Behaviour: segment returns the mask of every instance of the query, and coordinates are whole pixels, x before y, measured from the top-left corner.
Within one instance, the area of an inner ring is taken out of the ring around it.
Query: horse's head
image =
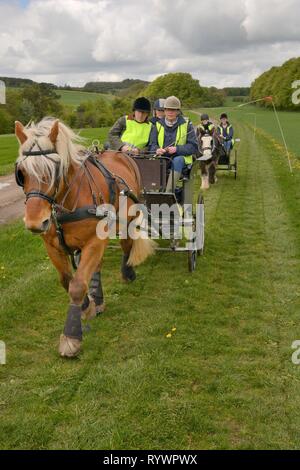
[[[24,219],[26,228],[36,233],[43,233],[47,231],[51,224],[51,219],[52,207],[55,203],[58,195],[63,190],[64,182],[63,175],[67,175],[68,169],[72,159],[76,159],[79,150],[72,140],[75,135],[69,128],[54,118],[45,118],[36,125],[33,123],[25,127],[18,120],[15,124],[15,133],[20,143],[19,156],[16,163],[15,172],[17,184],[23,187],[26,197],[25,219]]]
[[[201,148],[204,156],[211,156],[212,154],[213,144],[213,140],[212,136],[208,135],[204,135],[201,139]]]

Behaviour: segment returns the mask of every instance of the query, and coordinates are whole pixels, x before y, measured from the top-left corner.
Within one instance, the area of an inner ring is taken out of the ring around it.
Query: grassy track
[[[290,177],[285,159],[259,135],[255,143],[249,127],[239,124],[237,130],[242,140],[240,148],[239,176],[236,182],[228,175],[220,176],[219,183],[206,194],[206,251],[193,275],[188,274],[186,255],[161,254],[139,268],[137,281],[129,286],[119,281],[120,252],[106,251],[103,276],[107,305],[106,313],[91,324],[91,332],[85,335],[83,355],[76,361],[65,361],[58,358],[55,347],[65,319],[67,298],[58,283],[56,274],[46,257],[41,241],[25,232],[20,223],[0,230],[0,279],[1,285],[0,338],[6,342],[8,350],[8,364],[0,367],[0,448],[66,448],[70,449],[183,448],[228,449],[299,448],[299,385],[300,369],[291,362],[291,343],[300,337],[299,315],[300,301],[299,275],[300,271],[300,171]],[[174,326],[177,330],[170,339],[165,336]]]
[[[18,153],[18,143],[16,138],[14,134],[9,134],[5,135],[0,135],[0,176],[8,174],[13,172],[14,166]],[[86,128],[79,130],[80,136],[87,138],[86,144],[87,146],[91,145],[91,144],[94,139],[98,139],[102,144],[105,142],[109,128]]]

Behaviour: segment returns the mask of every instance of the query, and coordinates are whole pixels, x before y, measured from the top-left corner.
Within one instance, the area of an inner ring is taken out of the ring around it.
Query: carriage
[[[216,171],[226,171],[233,172],[236,180],[237,177],[238,157],[236,145],[233,149],[226,150],[225,146],[221,143],[219,139],[213,136],[209,132],[199,139],[199,150],[201,155],[198,159],[200,163],[202,174],[202,189],[209,189],[209,183],[215,182],[215,175]],[[235,139],[235,142],[240,142],[240,139]]]
[[[238,161],[238,154],[236,146],[231,149],[228,152],[222,144],[222,146],[220,151],[220,155],[218,160],[217,171],[228,171],[233,173],[234,174],[234,178],[237,179]],[[240,142],[240,139],[235,139],[235,143]]]
[[[203,254],[204,246],[204,203],[203,198],[200,192],[199,175],[199,166],[196,160],[186,167],[176,189],[173,182],[172,192],[166,193],[166,185],[168,173],[170,167],[171,159],[164,156],[149,155],[134,157],[141,174],[142,183],[141,192],[141,199],[147,213],[148,227],[147,226],[148,234],[157,238],[168,240],[167,246],[158,246],[158,250],[165,251],[187,253],[188,263],[188,271],[193,272],[196,267],[197,256]]]

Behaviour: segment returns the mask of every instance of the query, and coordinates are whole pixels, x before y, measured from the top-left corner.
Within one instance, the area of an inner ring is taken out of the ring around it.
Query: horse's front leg
[[[98,268],[102,258],[107,242],[100,240],[97,238],[92,241],[83,248],[79,265],[77,270],[73,278],[70,282],[69,287],[70,304],[64,329],[64,331],[60,338],[59,351],[60,355],[64,357],[75,357],[80,351],[82,339],[82,328],[81,324],[82,304],[88,289],[89,283],[93,274]]]
[[[73,277],[72,269],[69,257],[67,255],[62,249],[59,249],[46,240],[44,239],[45,244],[48,255],[53,264],[58,272],[61,284],[68,293],[69,288],[69,284]]]
[[[104,296],[103,291],[101,279],[101,265],[97,269],[93,274],[90,282],[88,294],[85,297],[82,307],[82,319],[88,320],[94,318],[105,310]]]
[[[209,183],[208,170],[209,166],[204,162],[201,162],[201,166],[200,164],[201,170],[201,189],[209,189]]]

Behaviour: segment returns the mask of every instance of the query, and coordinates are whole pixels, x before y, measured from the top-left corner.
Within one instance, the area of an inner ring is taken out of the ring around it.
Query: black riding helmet
[[[140,97],[136,99],[133,104],[133,111],[139,111],[151,113],[151,106],[150,102],[147,98],[143,97]]]
[[[209,120],[209,118],[208,114],[202,114],[201,117],[201,121],[205,120]]]
[[[220,120],[224,118],[228,119],[228,117],[226,113],[222,113],[220,116]]]

